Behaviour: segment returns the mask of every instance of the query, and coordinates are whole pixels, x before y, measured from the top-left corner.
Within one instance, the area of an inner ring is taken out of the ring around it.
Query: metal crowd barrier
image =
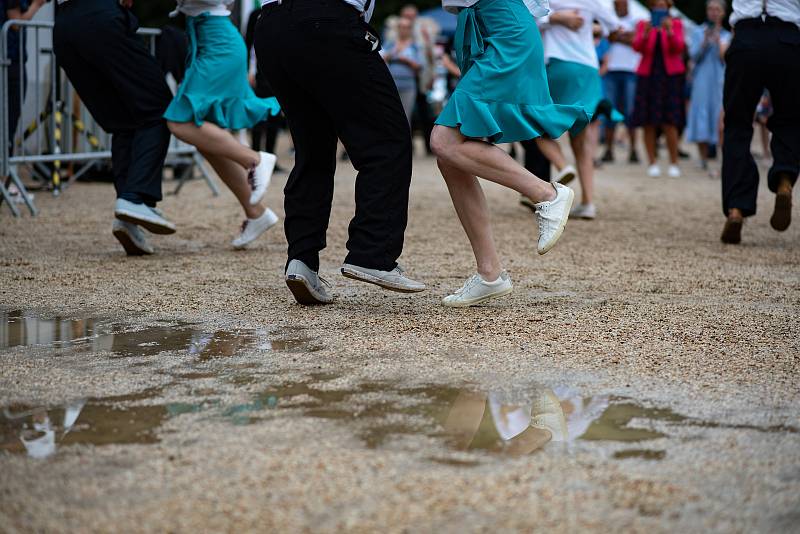
[[[29,180],[33,180],[56,195],[101,162],[110,160],[111,136],[98,125],[80,102],[79,97],[61,69],[57,68],[52,41],[54,23],[45,21],[30,21],[8,20],[0,29],[0,203],[6,202],[14,216],[20,215],[11,191],[12,186],[32,215],[36,215],[38,211],[20,176],[20,170],[26,169]],[[193,146],[181,142],[172,137],[165,165],[181,170],[173,195],[178,193],[186,180],[198,169],[215,197],[220,192],[207,171],[202,158]],[[7,57],[8,35],[14,26],[20,30],[19,64],[22,73],[17,84],[22,103],[19,120],[14,132],[10,132],[10,115],[9,94],[13,61]],[[143,28],[138,32],[147,42],[151,53],[155,53],[156,37],[161,33],[159,29]],[[27,77],[25,56],[32,48],[33,52],[27,59],[27,73],[33,68],[33,76]],[[75,162],[82,164],[78,171],[70,168]]]

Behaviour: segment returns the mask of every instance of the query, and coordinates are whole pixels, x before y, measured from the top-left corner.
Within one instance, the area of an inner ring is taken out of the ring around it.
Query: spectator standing
[[[800,108],[797,104],[797,96],[800,92],[800,0],[734,0],[730,22],[734,29],[734,35],[727,56],[723,103],[724,107],[724,133],[722,179],[723,210],[727,218],[721,238],[725,243],[740,243],[743,218],[755,215],[759,176],[758,168],[751,153],[754,113],[765,88],[769,90],[773,111],[766,124],[772,135],[771,147],[773,162],[768,174],[768,184],[770,191],[776,194],[775,207],[770,223],[775,230],[784,231],[789,227],[791,220],[792,191],[800,170]]]
[[[678,146],[679,132],[685,125],[686,114],[684,93],[686,68],[683,57],[686,48],[681,20],[670,16],[671,0],[650,0],[652,19],[648,21],[639,21],[636,26],[636,33],[632,44],[634,49],[643,55],[637,71],[637,84],[632,126],[644,128],[646,148],[649,162],[648,175],[652,177],[661,177],[661,170],[657,163],[657,137],[659,128],[664,132],[668,146],[670,163],[667,174],[671,177],[679,177],[681,173],[678,164]]]
[[[408,18],[402,17],[397,20],[397,39],[392,43],[387,43],[381,53],[388,66],[398,91],[407,119],[410,125],[411,116],[417,99],[418,86],[417,79],[422,67],[423,57],[413,38],[413,22]]]
[[[629,163],[638,163],[638,156],[636,150],[636,129],[633,125],[632,118],[636,94],[637,77],[636,71],[641,60],[641,55],[631,47],[635,34],[636,20],[630,12],[628,0],[614,0],[614,8],[619,20],[620,30],[608,38],[612,42],[606,55],[607,72],[604,77],[604,85],[605,93],[615,108],[623,114],[625,118],[624,122],[627,132],[630,150],[628,159]],[[606,149],[601,161],[614,162],[614,149],[616,122],[609,121],[606,132]]]
[[[717,145],[719,138],[719,122],[722,109],[722,99],[724,79],[724,57],[732,35],[721,26],[727,9],[723,0],[708,0],[706,5],[707,13],[707,23],[695,29],[691,37],[689,49],[691,59],[694,65],[692,78],[693,78],[687,129],[687,140],[698,144],[702,168],[708,169],[709,145]]]

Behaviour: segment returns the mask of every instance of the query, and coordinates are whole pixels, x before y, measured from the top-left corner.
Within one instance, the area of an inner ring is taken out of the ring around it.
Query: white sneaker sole
[[[318,305],[331,304],[334,300],[324,300],[319,298],[311,289],[306,279],[302,276],[293,274],[285,276],[285,281],[289,289],[298,303],[304,305]]]
[[[567,201],[568,205],[564,211],[565,215],[559,223],[559,225],[553,237],[547,245],[539,251],[537,247],[538,255],[544,255],[552,249],[560,238],[569,218],[569,213],[572,207],[574,199],[574,191],[569,188],[569,196]]]
[[[266,183],[262,190],[258,191],[252,191],[249,204],[254,205],[258,203],[263,199],[270,184],[274,169],[277,162],[277,157],[268,153],[263,153],[264,157],[268,157],[268,163],[267,170],[268,168]]]
[[[363,282],[373,284],[388,290],[404,293],[415,293],[423,291],[426,288],[412,288],[399,284],[393,283],[384,279],[374,276],[364,272],[351,269],[347,267],[341,267],[341,273],[344,277]]]
[[[565,174],[561,175],[556,175],[551,181],[565,185],[569,184],[576,176],[576,171],[573,166],[568,166],[562,171]]]
[[[136,256],[149,255],[153,254],[153,250],[148,250],[140,247],[127,231],[123,229],[115,229],[111,232],[120,243],[128,256]]]
[[[155,234],[164,235],[172,234],[176,232],[175,226],[158,219],[145,217],[135,213],[123,209],[119,209],[114,212],[116,218],[126,222],[138,225]]]
[[[498,292],[486,295],[481,297],[463,301],[449,302],[442,301],[443,306],[451,308],[464,308],[474,306],[492,299],[507,295],[513,291],[513,286],[512,286]]]

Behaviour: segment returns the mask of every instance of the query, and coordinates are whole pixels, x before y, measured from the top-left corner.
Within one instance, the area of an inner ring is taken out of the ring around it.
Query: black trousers
[[[524,159],[524,165],[527,170],[548,183],[551,179],[551,163],[539,149],[535,139],[521,142],[525,150]]]
[[[8,92],[7,99],[9,116],[8,133],[9,149],[13,148],[14,136],[18,123],[21,114],[22,104],[24,100],[27,87],[27,78],[25,64],[18,61],[12,60],[8,67]]]
[[[337,138],[342,141],[358,173],[355,190],[356,213],[349,226],[347,263],[380,270],[393,270],[402,251],[407,218],[408,197],[411,175],[411,135],[396,87],[385,63],[366,38],[368,32],[377,35],[360,17],[356,10],[340,0],[283,0],[282,4],[271,4],[264,7],[256,29],[255,46],[259,68],[273,89],[287,118],[296,151],[296,162],[285,188],[285,230],[288,242],[288,258],[301,260],[314,270],[318,269],[320,251],[326,247],[326,234],[333,196]]]
[[[726,215],[731,208],[739,208],[745,217],[755,214],[759,178],[758,169],[751,153],[754,113],[765,87],[770,92],[775,113],[769,118],[767,126],[773,135],[771,145],[774,161],[768,176],[769,189],[775,193],[781,175],[788,175],[794,184],[800,171],[800,108],[797,101],[800,94],[800,29],[795,25],[769,17],[765,22],[758,18],[738,22],[733,40],[726,56],[726,71],[724,93],[724,135],[722,177],[723,210]]]
[[[112,164],[118,198],[153,205],[162,198],[161,190],[162,170],[170,138],[163,116],[172,96],[156,60],[150,55],[141,38],[136,35],[137,21],[129,11],[121,7],[116,0],[71,0],[59,6],[55,21],[54,48],[57,58],[83,102],[97,122],[112,135]]]

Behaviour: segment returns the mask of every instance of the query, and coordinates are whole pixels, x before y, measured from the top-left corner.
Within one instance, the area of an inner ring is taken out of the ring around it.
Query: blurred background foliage
[[[169,22],[168,15],[175,5],[175,0],[134,0],[134,11],[139,19],[142,26],[155,27],[161,27]],[[403,6],[410,3],[416,5],[421,11],[442,5],[440,0],[417,0],[410,2],[406,0],[376,0],[375,12],[372,23],[376,28],[380,28],[387,17],[393,14],[397,14]],[[675,0],[675,6],[696,22],[702,22],[705,17],[705,0]],[[236,0],[235,6],[239,7],[242,2],[253,2],[253,6],[258,4],[252,0]],[[181,25],[183,20],[175,19],[172,23]],[[233,11],[238,14],[241,10],[235,8]],[[241,27],[237,18],[236,23]]]

